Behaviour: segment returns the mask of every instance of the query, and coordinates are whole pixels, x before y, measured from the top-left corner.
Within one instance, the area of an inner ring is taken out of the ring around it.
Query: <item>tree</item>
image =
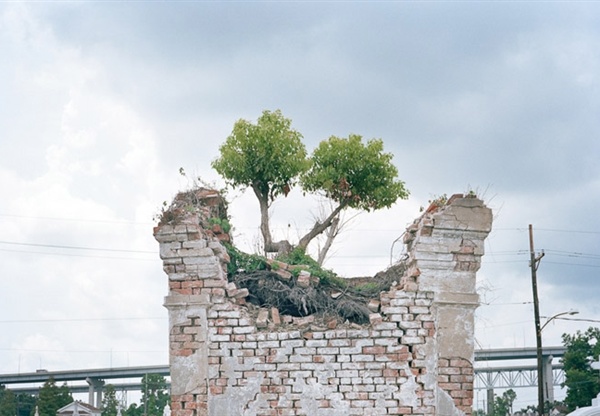
[[[365,145],[360,135],[351,135],[347,138],[330,137],[316,148],[311,157],[307,159],[305,148],[301,141],[302,135],[291,128],[291,120],[285,119],[279,110],[274,112],[264,111],[256,125],[244,120],[236,122],[232,133],[220,148],[220,157],[212,163],[213,168],[222,176],[230,187],[251,187],[259,201],[261,216],[261,228],[266,252],[286,252],[292,248],[288,241],[273,242],[269,226],[269,206],[277,196],[288,194],[299,178],[304,192],[321,193],[335,203],[333,210],[321,220],[316,220],[314,226],[299,240],[298,248],[305,251],[312,240],[327,230],[340,225],[340,213],[347,208],[369,211],[389,207],[399,199],[407,199],[408,193],[403,182],[397,179],[398,171],[392,163],[393,154],[383,152],[383,142],[379,139],[369,140]],[[337,234],[338,230],[333,230],[328,237],[328,245]]]
[[[264,111],[255,125],[241,118],[236,122],[231,134],[220,148],[220,157],[212,162],[212,166],[226,181],[228,185],[234,188],[251,188],[259,201],[261,216],[261,232],[263,236],[265,251],[281,251],[281,244],[273,243],[269,225],[269,208],[274,199],[280,195],[287,195],[296,181],[299,174],[307,169],[306,151],[299,132],[291,128],[291,121],[283,116],[278,110],[273,112]]]
[[[566,351],[562,359],[563,366],[565,374],[565,380],[562,386],[567,388],[567,394],[565,398],[564,403],[571,412],[578,407],[590,406],[592,398],[595,398],[600,391],[600,383],[598,371],[591,368],[591,362],[598,360],[600,353],[600,329],[590,327],[584,333],[577,331],[575,335],[563,334],[562,338]]]
[[[101,407],[102,416],[117,416],[118,410],[120,403],[116,397],[116,391],[112,383],[105,386]]]
[[[35,406],[37,401],[36,397],[30,394],[20,393],[16,395],[16,416],[30,416],[34,414]]]
[[[144,407],[142,406],[138,406],[137,404],[133,403],[123,412],[122,411],[123,416],[144,416]]]
[[[140,409],[142,409],[145,416],[162,416],[164,408],[169,404],[170,397],[167,391],[167,384],[165,378],[158,374],[147,374],[142,379],[142,395]]]
[[[16,400],[14,393],[10,390],[6,389],[5,386],[0,385],[0,416],[13,416],[17,413]]]
[[[366,144],[362,142],[362,137],[358,135],[350,135],[347,139],[333,136],[326,141],[321,142],[312,154],[310,168],[302,175],[301,182],[302,188],[308,192],[322,193],[337,204],[335,208],[324,221],[315,223],[313,227],[298,243],[299,248],[306,249],[310,241],[330,227],[342,211],[347,208],[353,208],[366,211],[376,210],[389,207],[399,199],[407,199],[408,193],[403,182],[397,179],[398,173],[397,169],[392,163],[393,154],[383,152],[383,142],[379,139],[369,140]]]
[[[56,385],[54,379],[51,378],[44,383],[44,385],[40,388],[37,403],[40,416],[52,416],[56,415],[57,410],[73,401],[73,399],[66,384],[64,384],[60,387]]]
[[[494,401],[493,410],[493,416],[505,416],[513,414],[513,403],[517,396],[514,390],[510,389],[503,392],[502,396],[496,396]]]

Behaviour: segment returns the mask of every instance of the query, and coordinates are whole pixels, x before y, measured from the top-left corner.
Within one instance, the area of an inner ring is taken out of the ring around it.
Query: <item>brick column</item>
[[[176,416],[207,416],[209,363],[208,359],[208,310],[214,305],[224,302],[227,280],[224,268],[228,260],[226,252],[221,244],[217,235],[203,227],[201,223],[215,214],[214,207],[218,207],[220,196],[214,191],[200,190],[191,195],[197,204],[180,208],[176,207],[169,212],[169,223],[158,225],[154,230],[154,236],[160,244],[160,256],[163,261],[163,270],[168,274],[169,294],[165,298],[164,306],[168,309],[170,334],[169,354],[171,375],[171,415]],[[189,193],[177,195],[175,205],[190,197]]]
[[[432,204],[424,215],[408,228],[405,237],[409,252],[408,271],[405,277],[404,285],[408,290],[416,287],[418,291],[434,292],[433,302],[436,328],[435,347],[437,362],[434,369],[437,381],[436,407],[439,414],[458,415],[472,413],[474,371],[473,367],[474,355],[474,312],[479,303],[479,298],[476,292],[476,273],[480,267],[481,257],[484,253],[484,241],[491,230],[492,214],[479,198],[454,195],[446,204]]]

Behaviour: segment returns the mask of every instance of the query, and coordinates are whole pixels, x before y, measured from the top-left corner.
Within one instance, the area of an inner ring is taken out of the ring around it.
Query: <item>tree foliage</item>
[[[388,208],[398,200],[408,198],[408,193],[403,182],[397,179],[398,173],[397,169],[392,162],[393,155],[383,151],[383,142],[379,139],[373,139],[364,144],[360,135],[351,135],[347,138],[340,138],[332,135],[328,140],[321,142],[312,155],[310,169],[303,174],[301,180],[302,188],[308,192],[322,192],[329,198],[336,202],[337,206],[323,223],[317,223],[310,232],[300,239],[299,247],[306,248],[312,239],[327,229],[338,215],[340,211],[348,207],[366,211]]]
[[[34,414],[37,399],[34,395],[23,393],[19,393],[15,395],[16,399],[16,410],[15,414],[18,416],[30,416]]]
[[[118,409],[120,405],[119,401],[116,397],[116,390],[112,384],[107,384],[104,389],[101,406],[102,416],[116,416],[118,413]]]
[[[402,181],[397,180],[398,172],[396,167],[392,163],[393,154],[383,152],[383,142],[379,139],[373,139],[363,143],[361,136],[352,134],[347,138],[332,136],[327,141],[322,141],[312,154],[310,169],[302,176],[302,186],[304,190],[311,192],[323,191],[327,196],[341,205],[368,211],[389,207],[400,198],[406,198],[408,194]]]
[[[167,384],[165,379],[162,375],[156,374],[147,374],[142,379],[142,394],[140,407],[144,412],[146,416],[162,416],[164,408],[169,404],[170,397],[167,391]]]
[[[74,401],[67,385],[57,386],[53,378],[49,378],[40,389],[37,402],[38,409],[40,416],[52,416],[56,415],[57,410]]]
[[[13,392],[0,385],[0,416],[14,416],[17,410],[16,403],[16,398]]]
[[[578,407],[590,406],[592,398],[595,398],[600,391],[600,376],[597,370],[591,369],[591,363],[598,360],[600,353],[600,329],[596,328],[588,328],[584,333],[577,331],[575,335],[563,334],[562,338],[566,351],[562,359],[565,375],[565,380],[562,387],[567,387],[567,393],[564,403],[571,412]]]
[[[126,410],[122,412],[122,416],[144,416],[144,407],[139,405],[135,403],[132,403]]]
[[[496,396],[494,401],[493,408],[493,416],[505,416],[513,414],[513,403],[517,396],[514,390],[508,389],[500,396]]]
[[[220,148],[220,157],[213,162],[212,166],[226,181],[228,185],[234,188],[252,188],[260,203],[261,215],[261,230],[265,244],[265,249],[269,250],[273,244],[268,223],[268,209],[272,201],[279,195],[287,195],[296,181],[299,174],[307,169],[306,151],[301,134],[291,127],[291,121],[283,116],[279,110],[273,112],[264,111],[256,124],[240,119],[234,125],[233,131]]]
[[[309,232],[300,239],[298,247],[305,250],[310,242],[338,221],[340,212],[347,208],[369,211],[389,207],[399,199],[407,199],[408,193],[403,182],[397,179],[398,172],[392,161],[393,155],[383,151],[383,142],[379,139],[368,140],[365,144],[360,135],[351,135],[347,138],[332,137],[322,142],[308,159],[301,134],[291,127],[291,122],[278,111],[264,111],[256,124],[243,120],[236,121],[231,134],[220,148],[220,156],[211,165],[225,180],[233,188],[252,188],[259,201],[261,213],[261,230],[264,241],[265,251],[289,251],[291,245],[286,241],[273,243],[270,230],[268,209],[273,200],[280,195],[287,195],[299,179],[304,192],[323,194],[335,203],[333,211],[321,220],[317,220]]]

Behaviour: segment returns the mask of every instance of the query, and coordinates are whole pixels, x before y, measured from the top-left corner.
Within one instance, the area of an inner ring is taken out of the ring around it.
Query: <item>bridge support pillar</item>
[[[96,378],[89,377],[85,379],[89,386],[89,394],[88,403],[92,406],[97,407],[95,408],[100,408],[102,404],[102,397],[103,387],[106,381]],[[96,393],[96,397],[94,402],[94,393]]]
[[[487,391],[487,414],[491,416],[494,412],[494,392],[493,388],[488,388]]]

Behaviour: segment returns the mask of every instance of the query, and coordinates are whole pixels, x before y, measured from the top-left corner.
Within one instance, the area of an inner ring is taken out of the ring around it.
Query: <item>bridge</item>
[[[536,387],[538,382],[538,370],[537,365],[527,365],[492,367],[483,367],[481,362],[503,360],[537,360],[537,348],[520,348],[518,349],[500,349],[480,350],[475,352],[475,389],[483,389],[529,387]],[[554,401],[553,386],[560,386],[564,381],[564,374],[561,363],[553,363],[553,359],[563,357],[566,347],[548,347],[542,349],[543,365],[543,378],[546,384],[544,388],[546,399]]]
[[[38,370],[32,373],[0,374],[0,385],[4,385],[16,393],[37,394],[41,384],[52,378],[57,382],[77,382],[68,386],[72,393],[89,393],[89,403],[97,406],[101,403],[102,391],[106,380],[114,380],[113,385],[117,391],[141,391],[143,387],[141,381],[133,382],[126,382],[122,380],[140,379],[149,374],[157,374],[167,377],[171,374],[168,365],[147,366],[54,371]],[[489,395],[496,388],[506,388],[529,387],[537,386],[537,366],[527,365],[488,367],[484,365],[489,362],[527,360],[537,359],[537,350],[533,348],[512,348],[510,349],[488,349],[475,351],[475,389],[487,389]],[[549,399],[553,400],[553,386],[560,385],[564,380],[564,375],[561,364],[552,364],[552,359],[562,357],[566,349],[562,347],[544,347],[543,351],[544,371],[544,379],[547,383],[545,390]],[[38,384],[34,387],[11,387],[20,384]],[[552,377],[547,376],[552,373]]]

